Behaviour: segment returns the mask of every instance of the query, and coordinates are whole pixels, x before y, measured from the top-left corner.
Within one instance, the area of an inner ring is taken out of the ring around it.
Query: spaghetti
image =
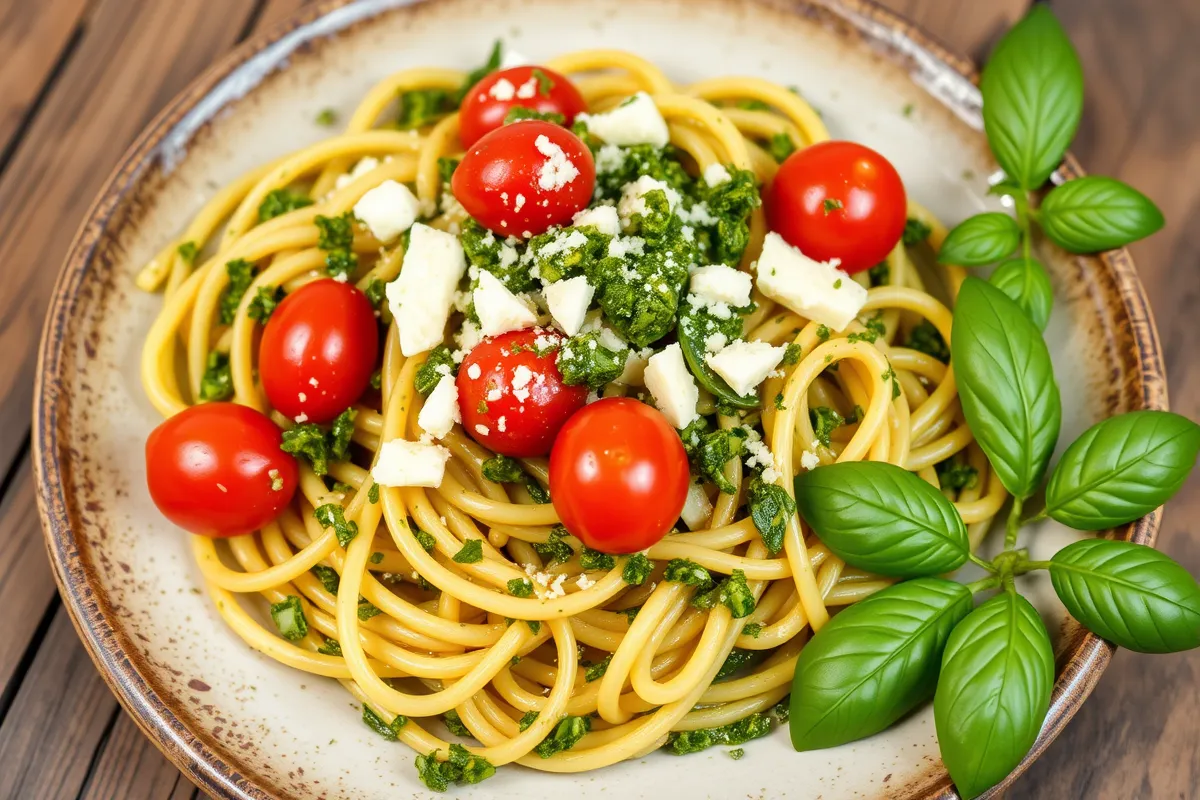
[[[256,533],[224,540],[193,536],[193,551],[218,612],[248,645],[289,667],[340,680],[378,730],[423,754],[447,751],[450,743],[425,722],[448,714],[452,727],[479,742],[465,750],[495,766],[514,762],[548,772],[582,772],[641,756],[685,732],[712,730],[763,714],[786,697],[799,650],[835,607],[857,602],[891,582],[846,566],[790,513],[780,554],[771,556],[743,505],[748,475],[737,457],[723,467],[734,492],[705,491],[714,500],[705,525],[666,537],[645,554],[655,566],[647,581],[627,583],[624,558],[585,579],[578,555],[549,565],[538,550],[556,537],[578,552],[579,540],[559,533],[554,505],[533,503],[527,490],[486,480],[482,467],[491,454],[457,428],[441,441],[452,454],[439,489],[373,487],[369,461],[384,441],[419,438],[416,375],[424,357],[403,357],[393,320],[379,366],[379,405],[358,404],[353,421],[357,457],[329,464],[333,489],[305,463],[293,505]],[[220,191],[136,279],[141,289],[165,291],[165,303],[146,338],[140,370],[147,395],[165,417],[197,403],[211,352],[227,357],[234,401],[268,412],[254,366],[259,323],[249,313],[258,290],[278,286],[288,293],[319,277],[327,255],[318,246],[317,216],[342,216],[370,189],[389,179],[414,187],[429,226],[454,233],[464,221],[462,208],[448,199],[437,161],[458,154],[458,114],[449,113],[415,131],[376,127],[399,92],[458,89],[465,75],[448,69],[412,69],[387,77],[369,92],[342,133],[254,170]],[[1006,496],[960,413],[952,368],[909,344],[918,328],[950,341],[952,313],[925,285],[937,279],[952,298],[964,274],[951,266],[937,275],[919,265],[920,253],[939,247],[946,231],[926,210],[910,202],[908,213],[927,241],[897,245],[875,276],[863,313],[873,315],[871,329],[857,321],[835,334],[755,293],[756,309],[744,320],[747,340],[795,345],[796,358],[761,386],[762,407],[742,416],[724,408],[718,416],[720,428],[757,427],[774,458],[774,481],[790,493],[793,474],[816,463],[870,459],[894,463],[941,487],[938,465],[951,464],[976,478],[946,487],[977,545]],[[765,185],[778,169],[768,143],[781,134],[802,148],[829,138],[821,119],[798,94],[758,78],[720,78],[676,87],[652,64],[627,53],[605,50],[562,55],[545,66],[573,77],[590,110],[603,112],[637,91],[648,92],[667,123],[671,144],[696,175],[717,164],[750,171]],[[723,603],[696,609],[688,584],[663,579],[664,565],[683,558],[722,578],[740,570],[755,601],[753,613],[737,620]],[[404,260],[403,246],[384,247],[360,227],[352,238],[358,266],[350,279],[361,289],[397,278]],[[239,599],[256,594],[301,614],[305,625],[288,640],[265,628]],[[224,265],[239,258],[260,266],[228,325],[222,323],[220,306],[230,280]],[[272,191],[301,182],[316,201],[261,222],[257,211]],[[557,579],[563,596],[511,596],[504,587],[537,571]],[[313,511],[332,502],[359,531],[344,547],[334,527],[322,527]],[[756,261],[766,230],[762,208],[752,211],[742,269]],[[539,486],[548,483],[546,459],[532,458],[521,465]],[[824,432],[813,429],[816,409],[833,410],[842,424]],[[471,540],[480,540],[481,560],[463,564],[453,558]],[[212,253],[193,265],[181,243]],[[603,393],[617,396],[637,389],[613,383]],[[716,413],[712,398],[703,397],[701,413]]]

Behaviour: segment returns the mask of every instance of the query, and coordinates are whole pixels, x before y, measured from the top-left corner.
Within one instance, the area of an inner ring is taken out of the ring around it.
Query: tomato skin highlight
[[[501,127],[506,116],[514,107],[522,107],[544,114],[556,113],[564,116],[564,126],[570,127],[577,114],[586,110],[586,102],[572,82],[561,74],[544,67],[529,65],[509,68],[491,73],[482,79],[465,94],[460,110],[460,126],[459,135],[464,148],[468,148],[486,134]],[[518,92],[505,99],[506,93],[494,88],[500,81],[507,81]],[[520,97],[521,89],[531,84],[536,88],[532,97]],[[548,85],[538,79],[535,70],[541,73]]]
[[[607,553],[623,554],[641,551],[661,540],[678,519],[684,505],[691,478],[686,453],[677,432],[659,411],[630,398],[607,398],[591,404],[570,419],[560,432],[550,456],[549,476],[551,497],[564,527],[589,547]]]
[[[451,181],[452,193],[468,213],[486,228],[503,237],[512,236],[527,238],[544,232],[554,225],[568,225],[575,214],[588,206],[595,186],[595,165],[590,150],[575,134],[563,127],[539,120],[526,120],[505,125],[485,135],[470,148],[454,172]]]
[[[330,422],[359,398],[369,383],[378,353],[378,327],[372,306],[364,294],[352,285],[327,278],[307,284],[284,298],[267,321],[259,348],[259,370],[264,389],[271,406],[289,418],[318,423]]]
[[[840,259],[840,269],[851,274],[866,270],[884,260],[902,236],[907,217],[906,193],[899,175],[891,163],[877,152],[857,143],[844,141],[826,141],[795,152],[782,164],[776,176],[764,193],[764,203],[769,227],[810,258],[821,261]]]
[[[298,468],[294,457],[280,449],[283,431],[265,415],[247,406],[223,402],[193,406],[162,422],[148,437],[145,448],[148,490],[157,507],[172,523],[195,534],[221,538],[251,533],[271,521],[290,503],[298,484]]]
[[[476,441],[497,453],[514,457],[533,457],[547,454],[564,423],[586,404],[587,390],[586,386],[565,386],[557,367],[557,348],[538,357],[534,343],[541,337],[565,343],[565,337],[543,328],[510,332],[481,342],[463,359],[456,381],[464,430]]]

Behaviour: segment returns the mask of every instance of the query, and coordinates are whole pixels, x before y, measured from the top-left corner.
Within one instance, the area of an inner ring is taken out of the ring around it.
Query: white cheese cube
[[[479,284],[473,294],[476,312],[480,320],[480,329],[484,336],[496,336],[511,331],[531,327],[537,323],[536,316],[530,308],[504,286],[502,282],[491,273],[482,269],[479,274]]]
[[[419,215],[419,201],[408,187],[393,180],[387,180],[366,192],[353,207],[354,215],[365,224],[374,236],[381,242],[387,244],[413,225]]]
[[[644,381],[656,401],[657,407],[674,427],[682,429],[697,417],[698,389],[693,377],[687,367],[679,343],[673,343],[660,352],[650,357],[644,371]]]
[[[576,227],[595,226],[601,233],[613,236],[619,236],[621,229],[617,209],[612,206],[596,206],[598,207],[583,210],[574,215],[572,224]]]
[[[597,114],[581,114],[576,118],[584,120],[589,131],[609,144],[626,146],[642,144],[664,147],[669,141],[669,132],[665,121],[651,97],[643,91],[636,94],[608,112]]]
[[[594,287],[582,275],[548,284],[544,289],[544,296],[549,311],[555,322],[567,336],[575,336],[582,326],[594,293]]]
[[[747,273],[722,264],[699,267],[690,274],[690,292],[695,294],[705,301],[725,303],[734,307],[743,307],[749,304],[752,285],[751,276]]]
[[[835,331],[844,330],[857,316],[867,299],[867,290],[831,263],[815,261],[789,245],[778,234],[771,232],[766,235],[762,252],[757,263],[757,286],[765,295],[808,319],[825,325]]]
[[[378,453],[377,460],[371,471],[372,479],[383,487],[416,487],[437,488],[442,482],[445,465],[451,453],[443,446],[409,441],[401,439],[394,439],[383,444]]]
[[[681,513],[681,517],[690,530],[694,531],[706,526],[712,514],[713,507],[702,484],[691,482],[689,487]]]
[[[454,377],[448,374],[443,375],[424,403],[417,420],[420,428],[436,438],[443,438],[448,434],[456,423],[461,423],[461,413],[458,400],[459,395]]]
[[[417,223],[412,226],[409,246],[405,253],[400,275],[386,286],[386,294],[391,312],[399,327],[401,350],[404,357],[411,357],[442,344],[445,326],[452,308],[458,283],[466,271],[466,259],[460,243],[456,236]]]
[[[750,342],[739,340],[726,346],[718,352],[707,355],[706,362],[716,373],[722,377],[737,394],[746,395],[755,390],[778,365],[782,360],[786,352],[786,346],[773,346],[766,342]]]

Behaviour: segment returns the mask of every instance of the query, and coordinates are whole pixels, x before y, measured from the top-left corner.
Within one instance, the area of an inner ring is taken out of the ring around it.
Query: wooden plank
[[[305,4],[306,0],[267,0],[254,27],[254,33],[270,30],[283,21]]]
[[[150,742],[124,712],[118,714],[111,732],[102,744],[80,798],[86,800],[150,799],[180,797],[190,798],[197,790]]]
[[[11,1],[0,5],[0,51],[5,55],[0,61],[0,154],[6,152],[12,139],[18,132],[43,90],[44,85],[62,58],[68,56],[67,50],[76,31],[83,22],[88,0],[41,0],[34,2]]]
[[[1185,3],[1109,0],[1055,0],[1052,6],[1069,31],[1084,63],[1087,106],[1074,150],[1088,171],[1116,176],[1136,186],[1159,203],[1168,221],[1165,230],[1131,248],[1155,313],[1165,354],[1173,408],[1194,419],[1200,418],[1200,365],[1194,356],[1200,343],[1194,310],[1200,298],[1196,265],[1200,258],[1200,230],[1192,223],[1200,214],[1200,185],[1187,177],[1200,174],[1200,108],[1191,100],[1200,81],[1200,61],[1193,50],[1200,33],[1200,5]],[[1013,796],[1047,798],[1074,797],[1182,798],[1200,795],[1200,740],[1194,735],[1200,712],[1200,651],[1160,657],[1120,651],[1092,696],[1060,737],[1014,788]],[[1157,546],[1200,575],[1200,531],[1193,522],[1200,517],[1200,476],[1195,474],[1167,510]]]
[[[878,0],[882,3],[910,19],[957,51],[978,61],[985,55],[998,37],[1023,15],[1031,4],[1031,0],[943,0]]]
[[[78,639],[65,610],[61,606],[0,730],[0,797],[36,800],[75,797],[87,776],[91,757],[117,714],[117,703],[100,677]]]

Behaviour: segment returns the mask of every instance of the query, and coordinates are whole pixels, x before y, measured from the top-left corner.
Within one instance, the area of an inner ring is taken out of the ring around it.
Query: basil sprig
[[[1049,277],[1041,264],[1032,258],[1019,257],[1004,262],[994,270],[989,278],[989,282],[1010,297],[1039,329],[1044,331],[1048,323],[1053,303],[1053,291]]]
[[[942,493],[914,474],[894,465],[880,462],[838,463],[802,473],[795,478],[795,497],[801,515],[830,550],[852,566],[882,575],[901,577],[933,576],[955,570],[968,559],[969,549],[966,528],[953,505]]]
[[[1013,254],[1021,244],[1021,230],[1015,220],[1007,214],[996,212],[987,212],[970,217],[950,231],[943,244],[938,256],[939,262],[967,266],[981,266],[994,263]]]
[[[1049,353],[1038,328],[1005,293],[983,281],[968,276],[960,288],[951,335],[951,363],[955,371],[963,412],[971,429],[1006,489],[1017,498],[1029,497],[1039,486],[1058,437],[1061,421],[1061,403]]]

